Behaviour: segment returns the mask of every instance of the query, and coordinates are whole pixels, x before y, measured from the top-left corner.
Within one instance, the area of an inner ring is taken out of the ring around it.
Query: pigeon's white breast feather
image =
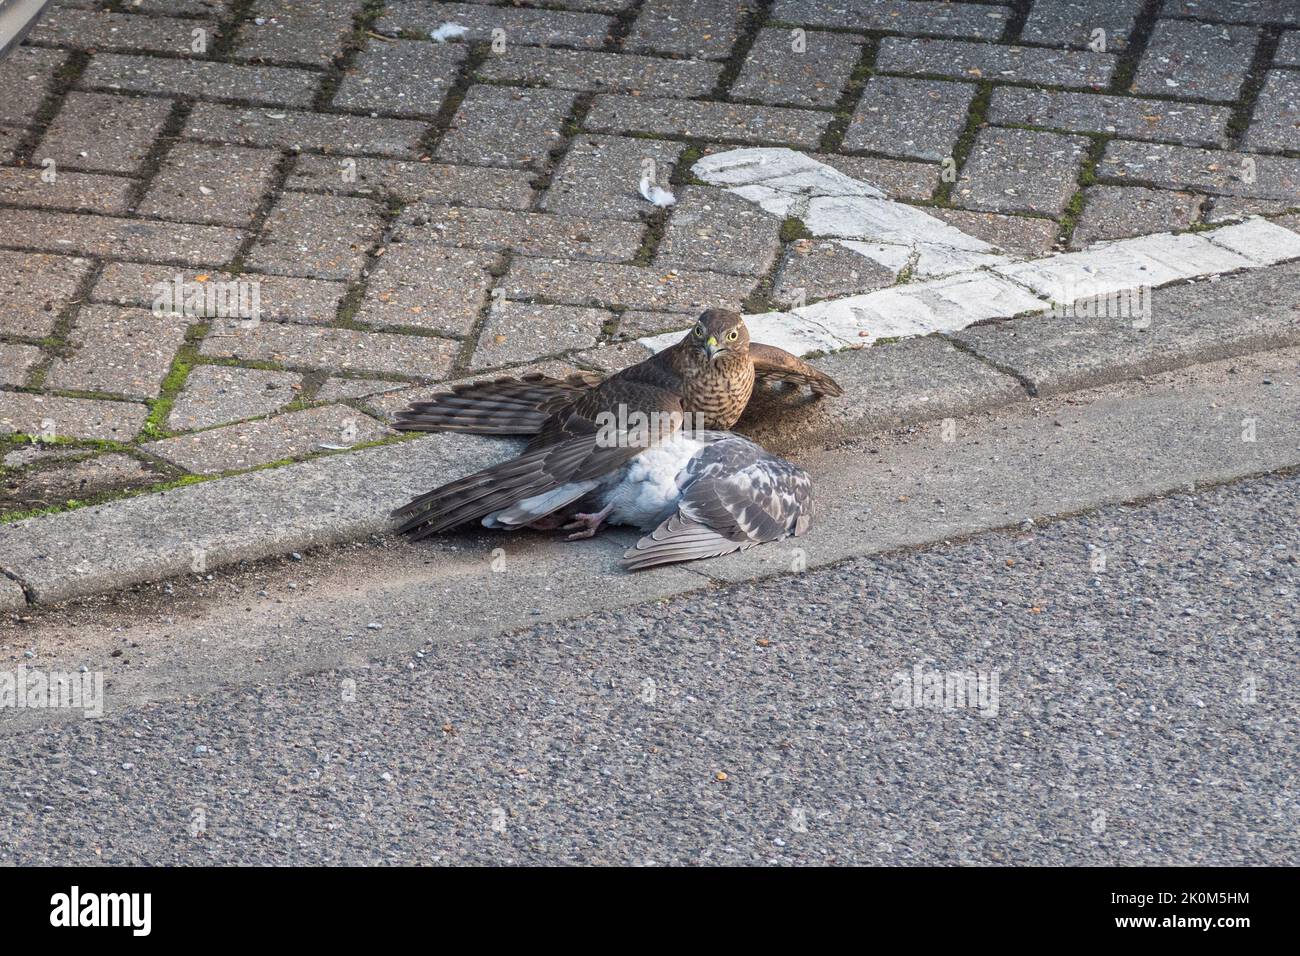
[[[629,463],[622,479],[609,493],[607,501],[614,506],[609,518],[611,523],[634,525],[640,527],[656,520],[670,505],[675,504],[681,494],[676,477],[686,466],[690,459],[710,443],[683,436],[679,432],[671,440],[641,453]]]

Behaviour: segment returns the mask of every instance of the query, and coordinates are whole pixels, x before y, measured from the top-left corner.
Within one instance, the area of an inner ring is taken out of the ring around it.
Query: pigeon
[[[397,425],[408,430],[463,431],[484,434],[527,434],[533,436],[519,456],[423,494],[395,512],[402,532],[418,539],[478,520],[490,527],[554,527],[563,522],[574,538],[592,536],[606,519],[650,528],[675,543],[646,549],[652,553],[721,553],[791,534],[811,520],[811,484],[801,471],[728,431],[746,407],[757,372],[742,316],[723,310],[708,310],[678,345],[605,379],[580,375],[561,380],[539,377],[504,379],[460,389],[407,410]],[[788,362],[764,363],[783,376],[796,376],[828,394],[836,383],[791,355]],[[725,503],[681,496],[691,482],[691,460],[711,445],[725,446],[705,456],[697,480],[725,495]],[[679,505],[685,509],[679,516],[664,513]],[[680,536],[693,536],[688,548]]]
[[[592,537],[602,523],[634,526],[646,532],[624,555],[622,564],[628,571],[718,556],[806,533],[815,513],[811,480],[805,471],[741,436],[723,431],[676,432],[604,476],[563,483],[482,515],[481,522],[485,527],[509,530],[524,528],[570,530],[570,540]],[[437,508],[503,480],[529,459],[527,452],[516,460],[485,470],[422,496],[397,513],[414,521],[424,521],[425,507]],[[415,536],[423,537],[429,525],[417,526]]]
[[[636,390],[648,385],[668,392],[680,399],[682,412],[692,414],[695,428],[730,429],[744,411],[756,379],[809,387],[816,396],[840,396],[843,391],[834,380],[791,353],[775,347],[751,342],[742,315],[728,310],[708,309],[679,343],[605,379],[590,373],[579,373],[562,380],[540,375],[498,378],[454,387],[451,392],[414,405],[399,415],[394,425],[401,430],[468,432],[478,434],[534,435],[533,448],[552,441],[558,423],[574,410],[613,407],[621,402],[634,406]]]

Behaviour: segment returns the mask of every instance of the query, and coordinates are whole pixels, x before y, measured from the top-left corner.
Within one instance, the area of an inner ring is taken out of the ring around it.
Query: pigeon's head
[[[721,354],[728,353],[747,354],[750,341],[749,333],[742,316],[738,313],[723,309],[711,309],[703,312],[686,339],[689,344],[704,353],[710,363]]]

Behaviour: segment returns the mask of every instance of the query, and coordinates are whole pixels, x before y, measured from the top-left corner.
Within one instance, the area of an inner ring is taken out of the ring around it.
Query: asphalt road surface
[[[1102,510],[1030,528],[890,554],[451,645],[438,643],[362,666],[135,706],[99,720],[55,721],[0,738],[0,863],[484,863],[765,864],[769,863],[1296,864],[1300,859],[1297,722],[1300,475],[1278,475]],[[958,697],[956,681],[945,675],[973,674],[973,694]]]

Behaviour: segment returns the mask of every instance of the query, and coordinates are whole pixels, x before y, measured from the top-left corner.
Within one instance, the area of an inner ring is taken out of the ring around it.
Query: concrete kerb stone
[[[0,569],[21,583],[35,603],[53,603],[168,577],[364,537],[391,528],[389,512],[432,484],[431,476],[472,471],[500,458],[507,451],[500,442],[474,436],[438,435],[419,440],[309,461],[0,525]]]

